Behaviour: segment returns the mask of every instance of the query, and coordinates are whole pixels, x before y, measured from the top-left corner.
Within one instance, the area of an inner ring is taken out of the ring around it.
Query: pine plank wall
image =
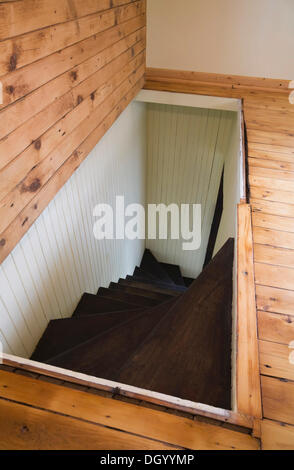
[[[0,263],[4,260],[60,189],[144,85],[146,31],[145,0],[38,0],[20,0],[11,2],[0,2],[0,81],[3,94],[0,106]]]

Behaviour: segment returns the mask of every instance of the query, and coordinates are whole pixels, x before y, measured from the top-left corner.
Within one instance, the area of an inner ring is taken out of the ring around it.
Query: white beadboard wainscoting
[[[116,195],[124,195],[127,203],[145,203],[146,159],[146,109],[144,104],[134,102],[129,106],[53,200],[9,256],[0,267],[0,339],[6,353],[26,357],[30,356],[50,320],[71,316],[83,292],[96,293],[100,286],[107,287],[111,281],[117,281],[119,277],[132,273],[136,265],[140,263],[146,243],[141,240],[96,241],[93,235],[93,208],[98,203],[108,203],[114,205]]]
[[[183,251],[182,246],[182,240],[147,240],[147,246],[160,261],[180,265],[183,275],[194,278],[198,276],[202,270],[216,204],[222,171],[227,161],[230,167],[232,151],[235,159],[239,158],[239,137],[236,146],[234,129],[238,128],[238,112],[205,109],[154,103],[148,103],[147,111],[147,202],[154,204],[164,203],[191,204],[201,204],[202,212],[202,240],[200,249],[196,251]],[[229,233],[224,220],[222,226],[222,232]],[[230,181],[226,178],[226,184],[231,185]],[[225,175],[230,173],[225,170]]]

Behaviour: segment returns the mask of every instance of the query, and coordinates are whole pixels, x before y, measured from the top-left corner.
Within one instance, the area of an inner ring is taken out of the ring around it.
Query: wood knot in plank
[[[36,192],[41,186],[41,182],[39,178],[35,178],[30,185],[25,185],[24,183],[21,187],[21,192]]]

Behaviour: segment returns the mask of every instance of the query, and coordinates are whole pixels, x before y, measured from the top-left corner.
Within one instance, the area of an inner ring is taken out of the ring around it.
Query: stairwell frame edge
[[[223,409],[200,403],[193,402],[179,398],[143,389],[129,385],[111,381],[57,367],[4,353],[3,356],[3,364],[9,366],[40,374],[93,388],[114,393],[114,394],[136,399],[196,415],[202,416],[246,428],[250,429],[254,429],[254,420],[251,416],[241,413]]]

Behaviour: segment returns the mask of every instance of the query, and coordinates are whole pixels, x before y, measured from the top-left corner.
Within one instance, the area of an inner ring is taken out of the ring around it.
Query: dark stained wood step
[[[149,273],[148,273],[143,269],[139,267],[135,267],[135,269],[133,273],[133,277],[134,276],[139,279],[143,281],[146,280],[157,281],[158,279],[154,276]]]
[[[122,301],[134,306],[139,307],[151,307],[157,305],[162,301],[138,295],[130,294],[121,290],[117,289],[103,288],[99,288],[97,295],[98,297],[109,298],[115,300]]]
[[[138,288],[118,283],[112,283],[114,282],[110,283],[109,288],[114,289],[118,289],[130,294],[140,295],[141,296],[154,299],[160,302],[163,302],[169,299],[173,295],[154,292],[150,290]]]
[[[48,363],[53,365],[103,378],[110,379],[116,376],[119,370],[130,355],[144,341],[146,337],[160,321],[169,311],[175,300],[172,299],[143,313],[134,319],[129,320],[115,328],[93,338],[65,353],[51,359]]]
[[[145,309],[140,308],[128,311],[112,312],[103,314],[85,315],[77,317],[55,320],[50,321],[31,358],[32,360],[44,362],[55,356],[65,352],[70,349],[114,327],[118,326],[122,323],[139,315],[145,311]]]
[[[133,280],[137,282],[141,282],[147,285],[156,286],[157,286],[162,289],[173,290],[177,292],[185,292],[187,289],[187,287],[182,286],[174,284],[166,283],[157,280],[145,279],[139,278],[135,276],[128,276],[130,275],[126,276],[126,279],[131,280]]]
[[[234,248],[234,240],[230,239],[193,283],[188,291],[177,299],[168,316],[164,317],[124,365],[118,375],[112,378],[120,382],[170,395],[227,409],[231,407],[231,345],[232,311],[232,275]]]
[[[166,283],[174,284],[173,280],[171,278],[155,257],[151,252],[149,249],[146,249],[143,256],[140,266],[141,270],[142,269],[156,278]]]
[[[92,294],[84,293],[77,307],[74,312],[72,317],[84,315],[88,315],[100,313],[114,312],[135,309],[134,305],[124,302],[107,298],[97,296]]]
[[[192,283],[193,283],[195,279],[194,278],[184,277],[183,276],[184,283],[186,287],[190,287]]]
[[[163,268],[168,274],[171,279],[172,279],[174,283],[178,285],[185,286],[185,283],[181,273],[180,267],[177,265],[170,264],[161,262],[160,264]]]
[[[125,279],[119,279],[119,284],[131,286],[149,291],[163,294],[167,294],[173,296],[177,296],[181,295],[182,292],[177,290],[172,289],[168,289],[164,287],[158,287],[158,285],[147,283],[149,282],[144,282],[136,280],[131,276],[127,276],[127,278]]]

